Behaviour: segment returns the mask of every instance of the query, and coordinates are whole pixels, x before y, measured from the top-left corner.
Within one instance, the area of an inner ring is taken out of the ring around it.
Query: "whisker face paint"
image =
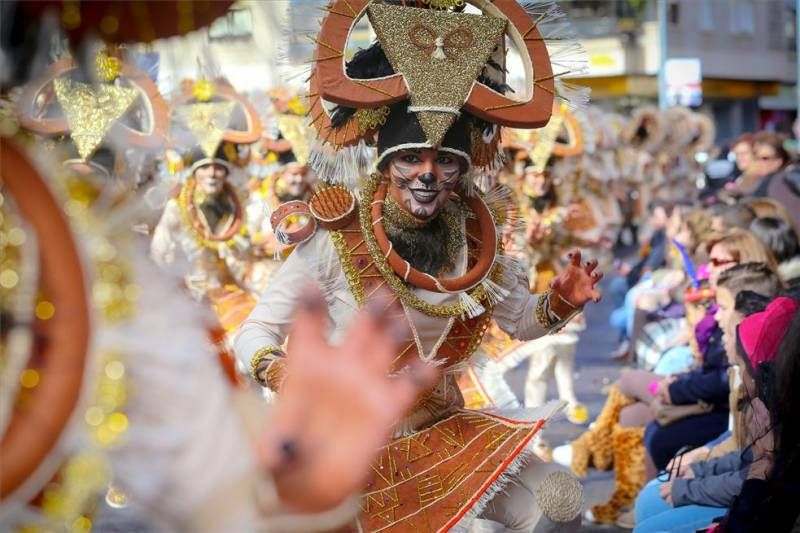
[[[458,157],[450,153],[433,149],[423,149],[419,150],[403,150],[394,155],[383,172],[390,180],[390,193],[398,204],[415,217],[424,220],[432,218],[438,214],[456,187],[462,175],[463,163]]]

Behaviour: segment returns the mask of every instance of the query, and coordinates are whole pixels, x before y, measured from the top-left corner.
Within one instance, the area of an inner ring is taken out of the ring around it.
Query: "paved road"
[[[588,306],[585,315],[588,327],[581,334],[577,350],[575,384],[576,393],[579,399],[588,406],[591,421],[596,417],[605,401],[604,388],[617,379],[621,366],[608,360],[616,345],[617,335],[608,324],[608,316],[612,310],[612,304],[605,298],[599,304]],[[599,472],[591,470],[589,476],[583,480],[585,499],[588,506],[607,501],[614,489],[612,472]],[[585,427],[571,424],[564,417],[547,425],[543,435],[554,447],[573,439],[582,433]],[[523,397],[524,382],[527,371],[527,363],[507,373],[507,380],[520,399]],[[582,531],[591,532],[625,531],[614,527],[584,524]],[[551,382],[548,391],[549,397],[556,398],[555,382]]]

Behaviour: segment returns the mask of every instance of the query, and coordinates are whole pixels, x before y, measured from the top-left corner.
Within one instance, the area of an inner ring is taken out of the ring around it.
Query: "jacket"
[[[727,359],[722,341],[722,330],[715,324],[705,348],[702,366],[693,370],[679,375],[677,379],[669,385],[669,393],[671,402],[676,405],[696,403],[702,401],[712,404],[718,410],[727,410],[729,399],[729,387],[727,371]]]
[[[694,479],[676,479],[672,486],[672,499],[675,507],[694,504],[715,507],[729,507],[740,492],[747,475],[747,466],[750,462],[749,453],[745,452],[745,457],[739,450],[714,459],[693,463],[690,467],[694,474]]]

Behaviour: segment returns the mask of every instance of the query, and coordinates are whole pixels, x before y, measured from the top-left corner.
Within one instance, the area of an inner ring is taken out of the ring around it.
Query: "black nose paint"
[[[432,173],[426,173],[418,177],[420,182],[421,182],[427,186],[429,186],[435,184],[437,179],[435,175]]]

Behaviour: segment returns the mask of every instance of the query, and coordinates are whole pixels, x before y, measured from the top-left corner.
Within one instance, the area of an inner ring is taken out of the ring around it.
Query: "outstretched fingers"
[[[381,291],[375,295],[368,301],[363,310],[359,313],[347,332],[343,346],[345,352],[351,356],[356,358],[369,369],[379,374],[387,374],[401,344],[411,338],[410,332],[406,320],[401,316],[392,296],[388,291]]]
[[[313,364],[318,357],[320,350],[327,346],[324,335],[328,320],[327,304],[320,290],[315,285],[309,284],[302,289],[289,330],[289,336],[291,347],[291,357],[303,362]]]
[[[568,257],[572,265],[576,267],[581,267],[581,253],[579,249],[574,249],[568,253]]]

